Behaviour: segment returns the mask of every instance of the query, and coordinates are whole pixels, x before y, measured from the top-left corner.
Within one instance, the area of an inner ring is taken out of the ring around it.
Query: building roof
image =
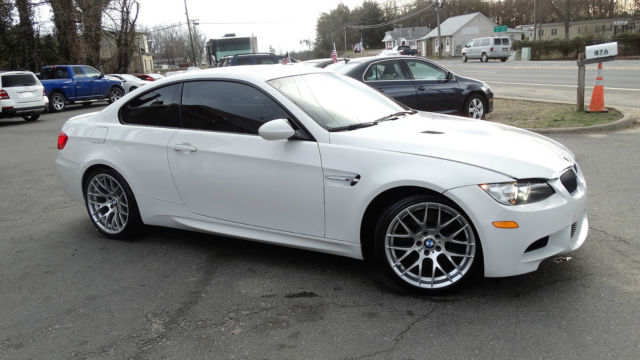
[[[403,38],[409,41],[419,39],[423,37],[428,34],[431,29],[428,27],[409,27],[405,28],[397,28],[390,31],[385,32],[385,36],[381,42],[392,41],[395,39]]]
[[[467,14],[447,18],[440,26],[441,30],[441,36],[451,36],[463,27],[474,18],[477,16],[486,16],[479,12]],[[420,39],[434,38],[438,36],[437,27],[430,32],[425,36]]]

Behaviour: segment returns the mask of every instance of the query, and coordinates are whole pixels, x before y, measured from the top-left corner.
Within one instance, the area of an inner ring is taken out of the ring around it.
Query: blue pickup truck
[[[120,81],[111,79],[106,77],[99,71],[90,66],[82,65],[55,65],[42,67],[40,71],[39,77],[49,99],[49,110],[53,112],[61,111],[65,109],[67,103],[81,103],[88,107],[94,100],[105,100],[111,103],[122,97],[124,93],[124,89]]]

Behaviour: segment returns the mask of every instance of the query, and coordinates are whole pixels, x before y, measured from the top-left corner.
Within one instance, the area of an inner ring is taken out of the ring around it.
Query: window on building
[[[552,35],[557,35],[557,30],[558,29],[555,28],[551,29],[551,35],[554,36]]]

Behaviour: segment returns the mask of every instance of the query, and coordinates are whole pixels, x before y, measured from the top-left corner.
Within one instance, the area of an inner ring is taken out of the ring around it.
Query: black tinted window
[[[2,87],[12,87],[29,86],[33,86],[37,85],[36,79],[33,75],[29,74],[18,74],[14,75],[5,75],[1,77],[1,83]]]
[[[257,57],[256,60],[256,64],[274,64],[278,63],[277,60],[271,57]]]
[[[251,63],[251,58],[249,57],[239,57],[237,60],[236,64],[239,65],[250,65]]]
[[[68,73],[67,68],[49,68],[42,71],[41,72],[41,77],[43,80],[56,79],[64,79],[69,78],[69,74]]]
[[[121,120],[125,123],[143,125],[169,127],[178,127],[179,123],[179,106],[181,90],[181,84],[173,84],[150,91],[128,102],[121,110]]]
[[[262,92],[250,86],[238,83],[219,81],[200,81],[184,83],[182,102],[182,128],[196,129],[251,134],[257,134],[260,126],[267,121],[289,117],[282,108]]]

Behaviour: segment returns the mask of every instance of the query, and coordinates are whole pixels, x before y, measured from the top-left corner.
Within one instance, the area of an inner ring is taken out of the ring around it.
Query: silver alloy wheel
[[[110,234],[117,234],[124,230],[127,224],[129,217],[129,203],[123,187],[115,178],[107,174],[101,173],[93,177],[90,181],[87,186],[86,200],[90,215],[94,223],[103,231]]]
[[[484,115],[484,106],[483,102],[480,98],[476,97],[469,102],[467,114],[468,114],[468,117],[475,119],[481,119]]]
[[[64,109],[65,103],[65,98],[60,94],[57,93],[53,95],[51,100],[53,108],[56,110],[54,111],[60,111]]]
[[[434,289],[447,287],[461,280],[471,269],[476,251],[476,240],[471,226],[464,216],[452,207],[436,202],[423,202],[409,206],[398,213],[393,219],[387,229],[384,242],[386,258],[391,268],[399,278],[411,285],[421,288]]]
[[[112,103],[116,101],[122,97],[122,91],[116,88],[114,88],[110,90],[109,97],[109,101]]]

